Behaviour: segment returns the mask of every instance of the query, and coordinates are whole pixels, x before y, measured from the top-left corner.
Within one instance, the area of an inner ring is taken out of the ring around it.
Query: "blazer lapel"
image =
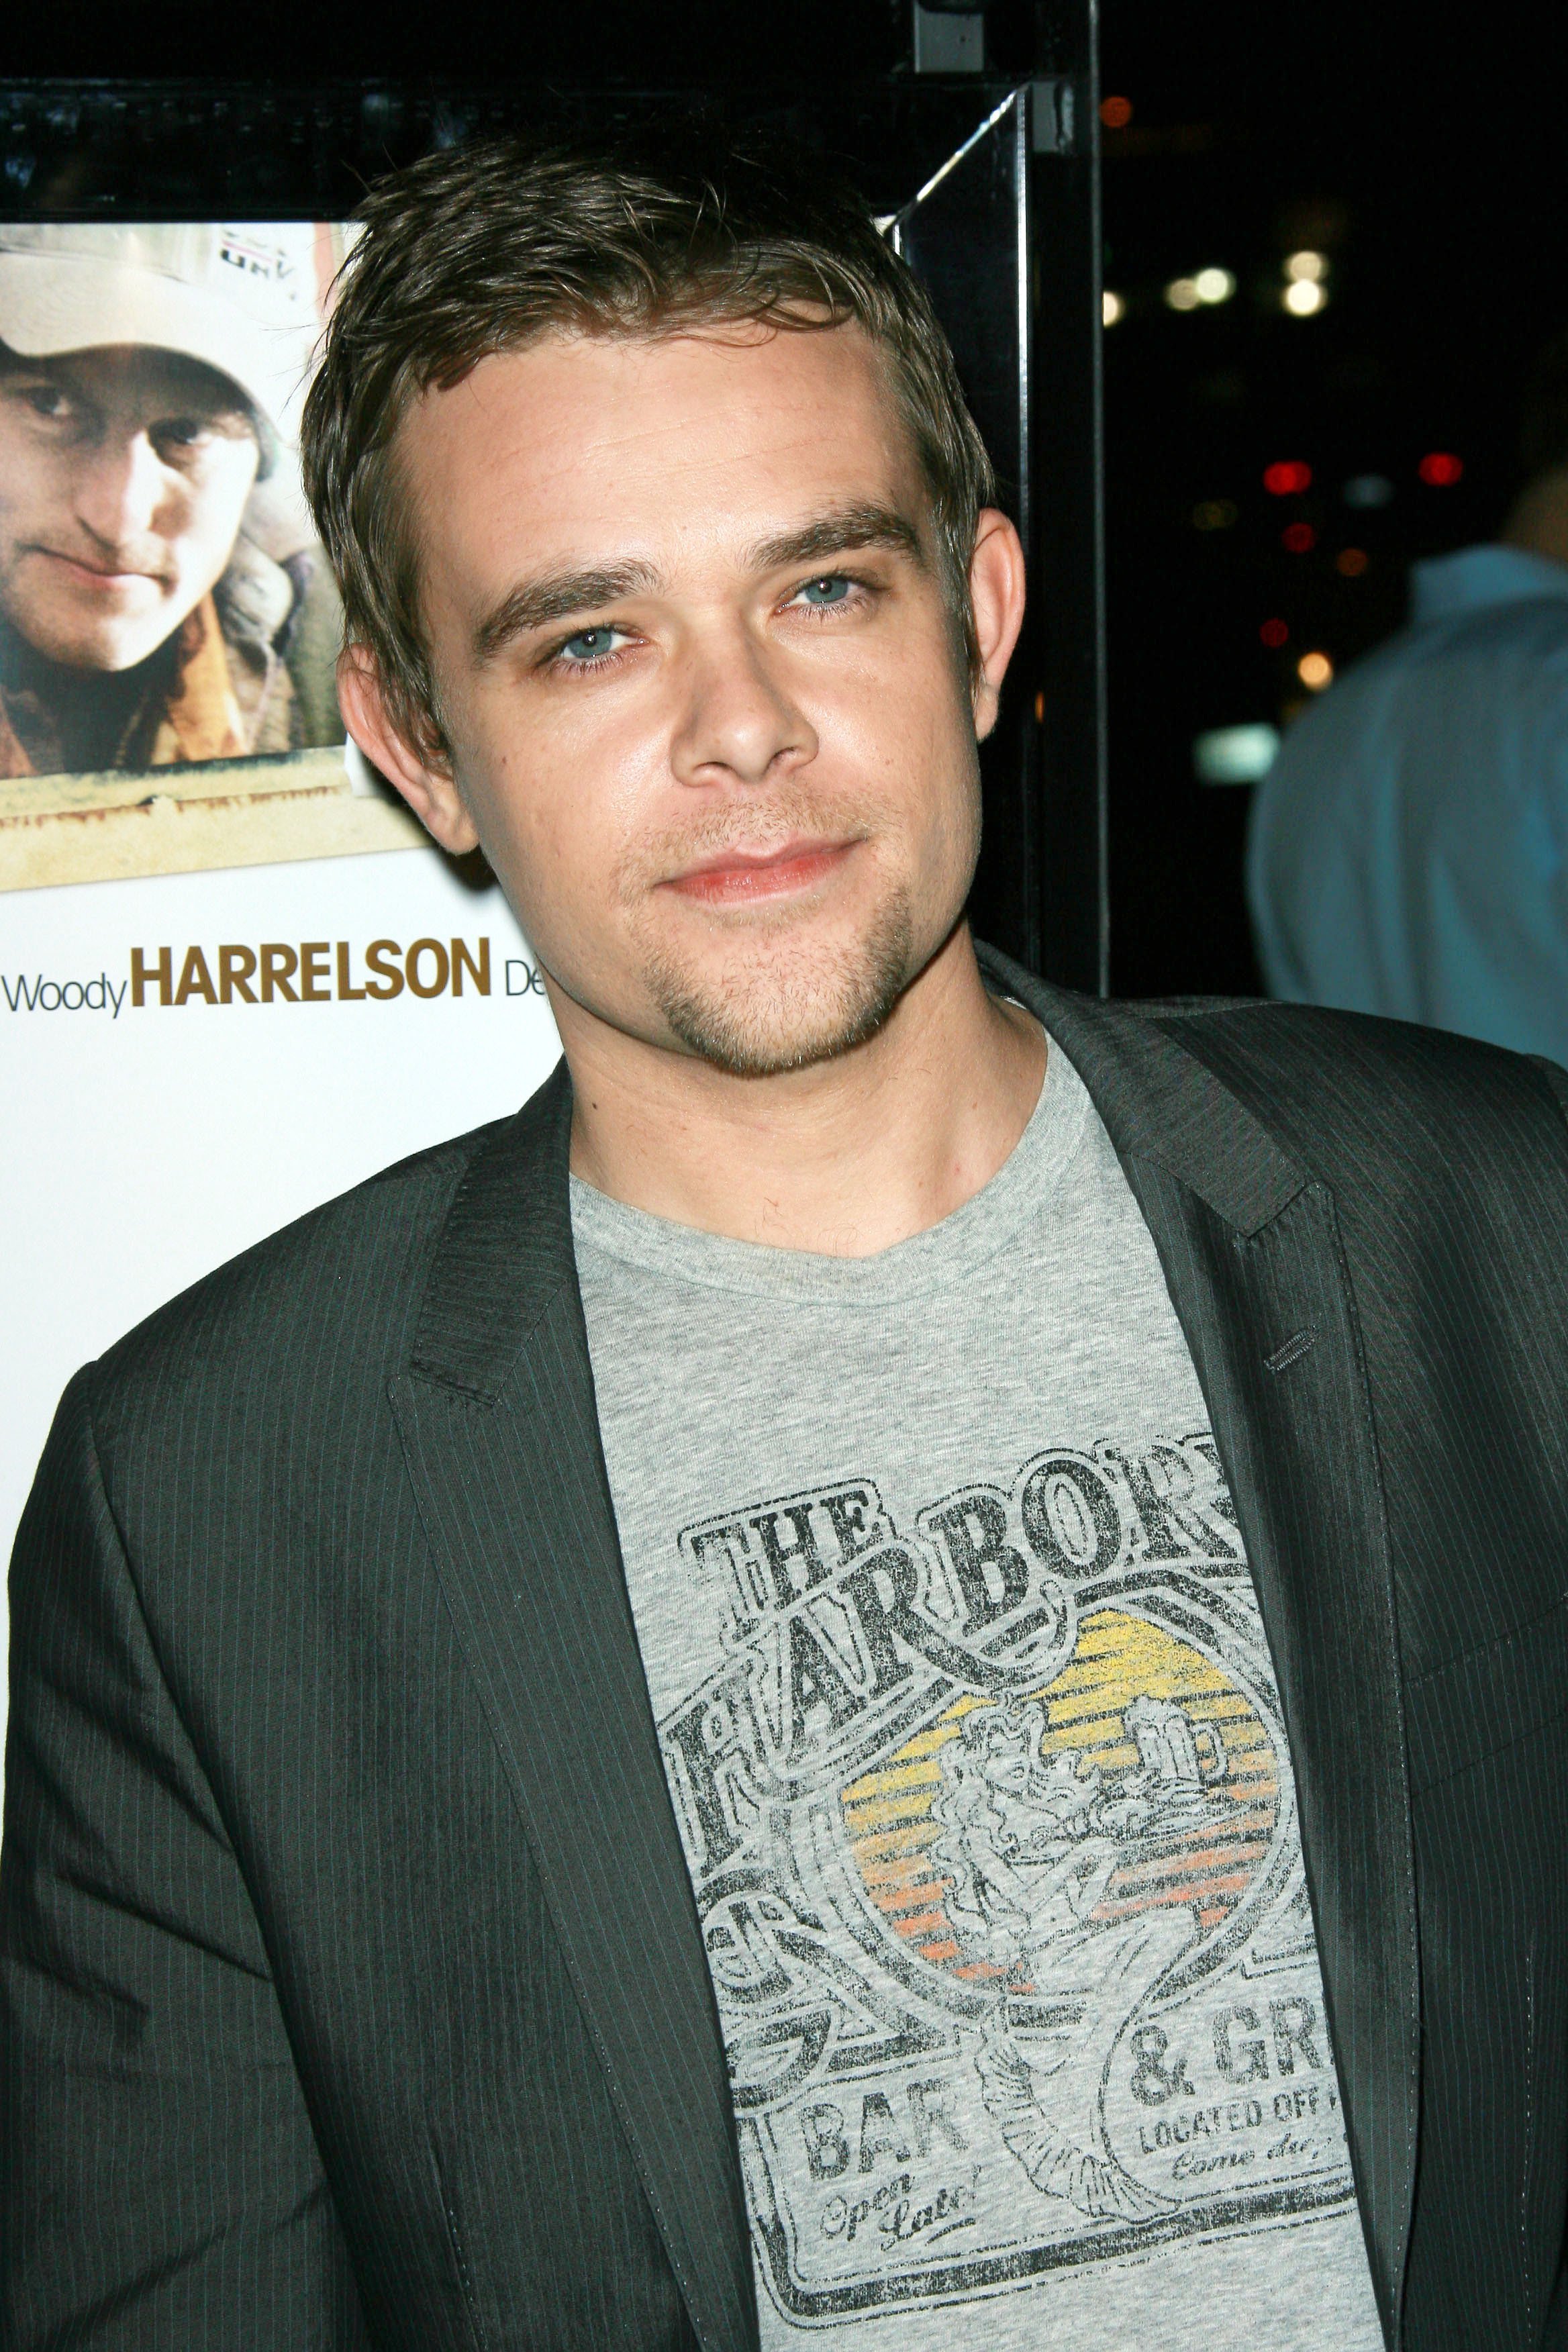
[[[630,1610],[601,1449],[571,1234],[567,1164],[572,1098],[563,1064],[541,1093],[475,1157],[438,1242],[410,1369],[392,1391],[408,1464],[439,1571],[514,1791],[574,1980],[703,2352],[741,2352],[757,2342],[754,2290],[725,2057],[689,1880],[668,1791]]]
[[[1233,1491],[1279,1679],[1299,1792],[1304,1853],[1365,2238],[1385,2332],[1396,2345],[1414,2190],[1420,2068],[1418,1959],[1414,1864],[1392,1570],[1381,1478],[1354,1307],[1331,1192],[1289,1160],[1244,1104],[1157,1021],[1045,987],[989,953],[984,961],[1059,1042],[1093,1096],[1150,1226],[1212,1415],[1214,1434]]]

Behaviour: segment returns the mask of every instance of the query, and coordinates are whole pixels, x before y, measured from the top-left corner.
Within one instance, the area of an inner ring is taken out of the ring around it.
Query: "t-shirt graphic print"
[[[912,2352],[1132,2344],[1152,2325],[1163,2346],[1210,2343],[1219,2294],[1236,2342],[1372,2352],[1381,2342],[1355,2208],[1279,1699],[1235,1510],[1148,1234],[1083,1087],[1053,1047],[1046,1097],[1005,1170],[944,1224],[868,1262],[803,1258],[674,1228],[574,1186],[574,1230],[606,1463],[666,1772],[692,1882],[727,2051],[767,2352],[812,2334]]]
[[[1142,1448],[1048,1449],[1021,1465],[1008,1492],[982,1483],[931,1500],[909,1529],[895,1525],[869,1475],[727,1510],[680,1532],[679,1552],[724,1612],[724,1663],[665,1716],[660,1733],[724,2026],[753,2210],[778,2303],[805,2319],[941,2296],[1275,2212],[1343,2201],[1351,2185],[1275,1693],[1235,1517],[1206,1432]]]

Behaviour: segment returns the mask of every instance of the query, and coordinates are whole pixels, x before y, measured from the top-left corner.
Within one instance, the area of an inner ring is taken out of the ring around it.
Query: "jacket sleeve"
[[[66,2345],[142,2352],[347,2352],[367,2341],[347,2254],[245,1883],[201,1766],[162,1674],[100,1467],[84,1373],[64,1397],[18,1536],[12,1570],[12,1681],[0,1877],[0,2341],[20,2352]]]

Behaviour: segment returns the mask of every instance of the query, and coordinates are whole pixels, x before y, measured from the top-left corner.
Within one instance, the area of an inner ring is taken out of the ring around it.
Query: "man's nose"
[[[817,736],[769,659],[767,647],[758,645],[744,627],[738,625],[702,638],[689,648],[684,667],[684,707],[672,751],[673,769],[681,782],[695,786],[740,782],[750,785],[807,763],[817,752]]]
[[[75,515],[100,543],[110,550],[128,550],[153,530],[169,489],[167,472],[146,433],[107,436],[96,447],[82,454],[74,502]]]

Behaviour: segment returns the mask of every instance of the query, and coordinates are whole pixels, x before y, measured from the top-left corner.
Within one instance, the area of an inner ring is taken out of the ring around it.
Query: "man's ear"
[[[435,763],[431,751],[414,744],[390,716],[378,667],[369,646],[351,642],[340,655],[336,671],[339,704],[347,730],[374,766],[393,784],[439,845],[453,855],[463,855],[478,846],[479,836],[448,767]]]
[[[983,740],[996,722],[1001,685],[1022,627],[1026,601],[1025,559],[1018,534],[1009,517],[996,509],[985,509],[980,513],[970,568],[970,588],[980,669],[972,688],[976,736]]]

